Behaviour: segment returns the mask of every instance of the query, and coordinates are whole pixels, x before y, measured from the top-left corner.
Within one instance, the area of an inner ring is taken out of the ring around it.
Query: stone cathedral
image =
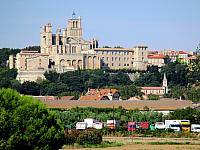
[[[49,23],[41,27],[40,36],[40,52],[34,51],[29,51],[23,50],[15,56],[11,55],[9,58],[9,67],[18,69],[18,74],[17,79],[22,82],[27,81],[34,81],[45,78],[43,74],[47,71],[55,71],[59,73],[76,70],[79,68],[82,69],[102,69],[106,68],[115,69],[124,69],[122,68],[141,70],[146,70],[147,62],[147,46],[137,46],[131,49],[123,48],[98,48],[98,41],[94,39],[90,40],[84,40],[82,36],[83,31],[82,30],[81,21],[81,17],[75,17],[75,14],[73,14],[71,19],[68,19],[67,28],[57,29],[56,34],[52,33],[52,25]]]

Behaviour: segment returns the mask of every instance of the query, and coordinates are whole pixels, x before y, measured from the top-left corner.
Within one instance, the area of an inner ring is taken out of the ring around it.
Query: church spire
[[[164,73],[163,82],[163,86],[165,89],[165,94],[169,93],[168,92],[168,87],[167,82],[166,73]]]
[[[72,18],[72,19],[76,19],[76,14],[74,10],[73,9]]]

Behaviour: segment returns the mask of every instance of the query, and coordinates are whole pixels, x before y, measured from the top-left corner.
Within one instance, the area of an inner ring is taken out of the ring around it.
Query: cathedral
[[[51,22],[41,27],[40,36],[40,52],[23,50],[15,56],[11,55],[9,58],[9,68],[16,68],[18,71],[17,79],[21,82],[28,81],[34,81],[42,79],[45,79],[44,72],[49,71],[55,71],[61,73],[68,71],[73,71],[79,69],[102,69],[106,68],[113,69],[124,69],[146,70],[148,61],[147,58],[147,46],[137,46],[133,48],[98,48],[98,41],[94,39],[88,40],[83,39],[82,34],[81,17],[75,17],[75,14],[73,12],[72,18],[68,19],[67,27],[62,29],[62,30],[58,28],[55,34],[52,31],[52,27]]]

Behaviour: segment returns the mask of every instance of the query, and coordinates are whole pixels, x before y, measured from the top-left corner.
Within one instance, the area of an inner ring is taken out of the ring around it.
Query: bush
[[[159,100],[159,96],[157,95],[150,94],[148,97],[149,100]]]
[[[82,132],[80,134],[77,139],[76,143],[78,143],[80,145],[97,144],[100,144],[102,141],[102,136],[101,134],[98,130],[94,129],[87,129]]]
[[[78,130],[74,129],[73,129],[68,132],[66,133],[65,131],[65,139],[66,143],[64,144],[70,145],[74,145],[72,144],[76,143],[78,137],[80,133]]]

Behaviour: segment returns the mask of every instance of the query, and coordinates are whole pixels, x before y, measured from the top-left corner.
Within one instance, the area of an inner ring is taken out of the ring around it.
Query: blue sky
[[[194,51],[200,41],[200,0],[95,0],[18,0],[1,0],[0,7],[1,12],[0,15],[0,47],[21,48],[31,45],[39,45],[40,37],[39,33],[41,26],[49,22],[53,23],[53,29],[54,33],[57,28],[65,28],[67,25],[67,20],[71,15],[74,9],[77,16],[81,16],[84,38],[87,39],[98,38],[100,46],[115,46],[132,47],[138,45],[147,45],[151,51],[152,50],[174,49],[179,50]]]

